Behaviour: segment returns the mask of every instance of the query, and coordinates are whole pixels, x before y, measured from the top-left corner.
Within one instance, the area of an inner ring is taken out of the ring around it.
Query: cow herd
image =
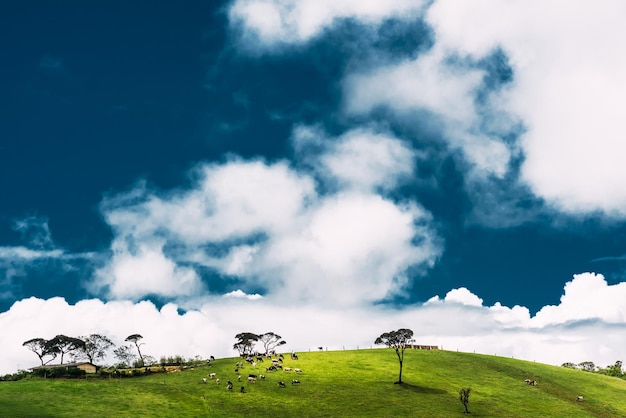
[[[265,373],[272,373],[281,370],[285,373],[292,373],[299,374],[303,373],[301,368],[283,367],[284,356],[280,354],[274,358],[272,355],[262,356],[263,355],[248,356],[242,361],[238,361],[235,365],[234,371],[236,374],[237,382],[242,382],[242,377],[240,373],[246,363],[252,366],[253,370],[257,368],[258,363],[264,362],[264,357],[270,360],[271,364],[265,368]],[[248,373],[247,383],[252,384],[256,384],[258,380],[263,381],[267,379],[265,374]],[[207,378],[214,381],[218,386],[221,382],[216,373],[212,372],[201,380],[204,384],[208,383]],[[226,389],[233,392],[234,384],[231,380],[227,380]],[[287,384],[280,379],[277,383],[279,388],[286,388]],[[300,380],[296,379],[291,379],[291,385],[300,385]],[[297,354],[291,352],[291,360],[298,360]],[[241,385],[240,393],[245,393],[245,386]],[[206,363],[210,366],[210,361]]]

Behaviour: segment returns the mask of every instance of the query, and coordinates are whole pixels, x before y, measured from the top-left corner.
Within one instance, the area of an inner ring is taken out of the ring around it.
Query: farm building
[[[64,367],[68,369],[74,367],[84,371],[88,374],[97,373],[97,366],[89,362],[79,362],[77,363],[51,364],[44,365],[31,368],[30,370],[33,371],[44,368],[45,369],[50,369],[55,368]]]

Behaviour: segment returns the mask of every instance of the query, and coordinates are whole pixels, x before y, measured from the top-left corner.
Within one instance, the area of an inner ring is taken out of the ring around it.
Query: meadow
[[[0,417],[266,417],[453,417],[466,416],[457,395],[461,387],[472,387],[469,404],[470,417],[626,417],[626,380],[565,368],[501,357],[456,352],[406,350],[402,385],[397,385],[398,361],[393,349],[371,349],[366,350],[297,353],[300,359],[294,360],[285,355],[284,366],[303,369],[301,375],[283,371],[266,372],[269,361],[258,363],[256,369],[247,363],[237,374],[234,369],[239,358],[216,359],[208,366],[201,366],[175,373],[157,373],[141,377],[129,378],[46,379],[29,378],[15,382],[0,382]],[[266,379],[251,383],[246,381],[249,373],[267,375]],[[215,373],[220,383],[210,379],[202,383],[209,373]],[[226,387],[226,380],[234,382],[234,390],[228,391]],[[524,379],[537,380],[536,387],[524,383]],[[300,385],[291,385],[291,379],[300,379]],[[278,380],[287,383],[285,388],[278,387]],[[577,401],[577,396],[583,396],[584,401]],[[236,381],[239,374],[243,382]]]

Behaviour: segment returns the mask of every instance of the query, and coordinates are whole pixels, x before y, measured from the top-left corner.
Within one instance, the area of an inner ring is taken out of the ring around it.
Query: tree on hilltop
[[[60,364],[63,364],[63,360],[65,355],[80,350],[85,346],[85,342],[79,338],[66,336],[61,334],[56,336],[52,339],[46,342],[46,349],[51,352],[55,352],[60,353]]]
[[[253,354],[255,345],[259,339],[259,335],[252,333],[248,332],[244,332],[236,335],[237,342],[232,347],[237,350],[241,356],[250,356]]]
[[[132,364],[136,356],[132,351],[132,346],[126,345],[121,345],[114,349],[113,352],[115,357],[128,367]]]
[[[40,360],[42,366],[48,363],[56,358],[58,352],[54,350],[48,346],[48,340],[41,338],[34,338],[24,342],[22,345],[30,350],[36,354]],[[52,357],[48,361],[43,361],[46,356]]]
[[[137,350],[139,356],[139,360],[142,364],[144,363],[144,359],[142,354],[140,350],[140,345],[144,345],[143,344],[138,342],[144,337],[139,334],[132,334],[125,339],[126,342],[130,342],[134,344]]]
[[[394,349],[397,355],[399,362],[399,378],[396,384],[402,384],[402,375],[404,356],[404,351],[414,340],[412,339],[413,331],[409,329],[398,329],[400,330],[387,332],[382,334],[375,340],[375,344],[380,345],[386,345],[386,346]]]
[[[106,355],[107,350],[108,350],[115,345],[108,337],[98,334],[91,334],[88,336],[79,337],[84,341],[85,345],[79,348],[75,356],[77,359],[85,359],[92,363],[99,359],[103,359]]]
[[[258,340],[260,341],[264,348],[264,354],[266,355],[277,347],[286,344],[286,341],[283,340],[281,336],[276,334],[272,332],[268,332],[258,336]]]

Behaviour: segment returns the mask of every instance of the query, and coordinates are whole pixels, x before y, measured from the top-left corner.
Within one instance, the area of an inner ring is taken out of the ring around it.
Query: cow
[[[285,372],[291,372],[292,369],[289,367],[284,367],[283,370]]]
[[[298,368],[295,368],[294,371],[296,373],[302,373],[302,370]]]
[[[208,377],[212,379],[214,379],[216,377],[216,373],[211,373],[207,375],[209,376]]]
[[[233,389],[233,384],[229,382],[229,384],[227,386],[228,391],[232,391]]]
[[[248,377],[248,382],[255,383],[256,383],[256,377]]]
[[[292,385],[300,384],[300,381],[295,379],[292,379]]]
[[[265,380],[266,376],[262,374],[260,376],[259,374],[259,378],[262,380]]]
[[[218,377],[215,381],[217,385],[218,384],[219,386],[220,380]]]
[[[581,395],[577,397],[577,401],[582,402],[583,400],[583,396]]]
[[[255,378],[258,376],[255,374],[249,374],[248,378],[249,377],[251,377]]]
[[[207,383],[207,379],[206,378],[202,378],[202,382],[205,383]]]
[[[279,381],[278,384],[279,387],[281,388],[285,388],[286,386],[284,382],[283,381]]]

